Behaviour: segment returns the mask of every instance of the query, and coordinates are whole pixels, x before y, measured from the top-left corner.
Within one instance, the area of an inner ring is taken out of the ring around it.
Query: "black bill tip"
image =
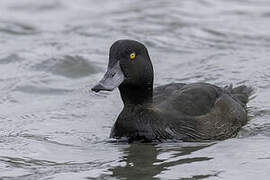
[[[102,85],[97,85],[92,88],[90,89],[95,92],[99,92],[100,90],[100,86]]]
[[[105,87],[100,84],[95,85],[93,88],[91,88],[92,91],[97,92],[102,91],[100,90],[105,90]]]

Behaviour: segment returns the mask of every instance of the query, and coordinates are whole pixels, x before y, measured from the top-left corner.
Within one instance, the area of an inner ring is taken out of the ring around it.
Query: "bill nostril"
[[[117,72],[112,72],[110,75],[110,77],[114,77],[116,73]]]

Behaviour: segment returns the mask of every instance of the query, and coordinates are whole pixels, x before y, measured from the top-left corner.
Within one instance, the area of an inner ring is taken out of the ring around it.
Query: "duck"
[[[247,113],[247,104],[254,91],[252,87],[243,85],[233,88],[232,85],[221,87],[211,84],[202,82],[186,84],[184,83],[171,83],[153,88],[154,74],[153,66],[147,49],[144,44],[135,40],[121,39],[113,43],[109,51],[109,60],[106,73],[103,77],[91,90],[97,93],[100,91],[111,91],[118,87],[124,105],[111,130],[110,138],[115,139],[125,139],[129,142],[161,142],[172,141],[195,142],[223,140],[236,136],[241,127],[246,124],[248,120]]]

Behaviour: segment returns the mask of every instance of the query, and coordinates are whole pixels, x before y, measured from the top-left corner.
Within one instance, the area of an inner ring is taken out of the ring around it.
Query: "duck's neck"
[[[148,84],[148,85],[139,86],[129,85],[120,85],[119,88],[122,100],[123,100],[124,106],[133,105],[151,105],[153,101],[153,86],[152,84]]]

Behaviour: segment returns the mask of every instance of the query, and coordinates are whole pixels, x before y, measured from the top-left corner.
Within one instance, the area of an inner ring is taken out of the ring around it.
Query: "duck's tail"
[[[252,87],[243,85],[235,87],[234,89],[232,86],[232,85],[225,87],[226,90],[230,92],[236,101],[237,101],[244,106],[248,103],[248,101],[252,99],[252,95],[255,93],[255,89]]]

